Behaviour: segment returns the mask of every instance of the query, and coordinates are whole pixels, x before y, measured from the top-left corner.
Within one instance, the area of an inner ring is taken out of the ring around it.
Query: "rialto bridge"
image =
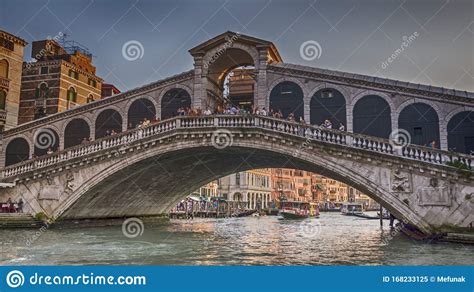
[[[474,93],[465,92],[284,63],[274,44],[267,41],[231,32],[227,32],[191,49],[195,69],[112,97],[100,100],[19,126],[3,133],[1,162],[3,185],[8,187],[0,190],[0,200],[23,198],[26,202],[25,211],[34,214],[42,212],[47,215],[67,219],[151,215],[165,212],[188,193],[210,181],[235,172],[256,168],[283,167],[301,169],[319,173],[351,185],[380,202],[400,219],[405,219],[427,233],[445,228],[470,226],[474,221],[474,183],[472,177],[472,151],[474,147]],[[239,103],[242,99],[259,108],[281,110],[285,118],[290,113],[307,120],[306,125],[262,116],[231,116],[173,117],[179,107],[214,108],[225,103]],[[227,98],[224,91],[226,76],[236,68],[250,68],[254,90],[252,96]],[[328,118],[336,125],[345,124],[345,132],[318,127]],[[412,144],[401,143],[391,134],[402,132]],[[163,120],[137,129],[136,125],[145,118],[149,120]],[[441,149],[428,148],[423,145],[434,140]]]

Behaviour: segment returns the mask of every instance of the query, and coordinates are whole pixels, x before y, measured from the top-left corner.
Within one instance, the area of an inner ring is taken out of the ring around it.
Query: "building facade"
[[[7,32],[0,30],[0,131],[2,131],[14,127],[18,124],[18,117],[20,98],[20,94],[22,70],[24,52],[24,48],[27,44],[26,41]]]
[[[219,196],[226,198],[230,202],[244,206],[250,209],[254,209],[267,208],[271,200],[272,187],[271,176],[271,169],[256,169],[254,170],[240,172],[218,179],[218,190]]]
[[[19,124],[25,123],[45,116],[68,110],[77,106],[101,99],[101,95],[102,79],[95,75],[96,69],[92,62],[92,55],[86,50],[74,45],[64,47],[54,40],[43,40],[32,43],[32,56],[37,62],[24,62],[23,67],[20,101],[19,118],[18,120]]]
[[[102,85],[101,93],[101,97],[104,98],[113,96],[118,94],[122,92],[116,87],[112,84],[104,83]]]

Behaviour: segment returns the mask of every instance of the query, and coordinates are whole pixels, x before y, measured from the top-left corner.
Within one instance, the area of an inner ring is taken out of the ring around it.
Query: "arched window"
[[[272,90],[270,94],[270,108],[275,112],[281,111],[283,115],[283,118],[287,118],[290,113],[293,113],[296,120],[297,120],[304,115],[304,111],[303,92],[299,85],[293,82],[288,81],[284,81],[276,85]]]
[[[3,78],[8,78],[9,74],[9,63],[4,59],[0,61],[0,77]]]
[[[0,91],[0,110],[5,110],[6,108],[6,94],[7,94],[4,90]]]
[[[122,118],[119,112],[113,109],[106,109],[99,114],[96,120],[95,125],[95,138],[97,139],[103,137],[112,135],[115,133],[120,133],[122,129]]]
[[[401,112],[398,119],[398,127],[407,131],[411,137],[411,143],[414,144],[427,146],[430,142],[435,141],[438,149],[440,144],[439,133],[439,120],[436,111],[429,105],[422,103],[414,103],[405,107]]]
[[[23,138],[16,138],[9,142],[6,148],[5,166],[7,166],[19,163],[28,159],[29,159],[29,145],[27,141]]]
[[[87,99],[87,103],[89,103],[94,102],[94,98],[92,94],[90,94]]]
[[[191,99],[187,91],[179,88],[175,88],[170,90],[165,93],[162,99],[161,104],[161,119],[165,119],[173,117],[177,115],[177,109],[182,108],[191,107]]]
[[[323,124],[325,120],[330,120],[334,128],[338,129],[341,123],[346,127],[346,101],[343,95],[339,91],[334,89],[326,88],[327,89],[322,89],[315,93],[311,99],[310,106],[310,123],[314,125],[319,125]]]
[[[90,129],[88,123],[82,119],[78,118],[70,121],[67,125],[65,129],[64,136],[64,149],[78,145],[82,143],[88,142],[90,138]]]
[[[447,127],[448,137],[448,149],[452,151],[470,154],[474,154],[474,111],[463,111],[453,116],[448,123]]]
[[[154,104],[149,100],[145,98],[141,98],[134,101],[131,105],[128,111],[128,128],[135,128],[139,124],[145,119],[152,121],[156,118],[156,110]]]
[[[44,98],[44,99],[48,98],[49,94],[49,88],[47,84],[48,83],[42,82],[36,89],[36,95],[35,93],[36,98]]]
[[[376,95],[368,95],[358,100],[354,107],[353,112],[354,133],[358,133],[373,136],[384,138],[389,138],[391,131],[391,110],[387,101],[381,97]]]
[[[77,94],[76,90],[72,87],[68,89],[67,94],[67,99],[69,102],[73,102],[75,103],[77,99]]]

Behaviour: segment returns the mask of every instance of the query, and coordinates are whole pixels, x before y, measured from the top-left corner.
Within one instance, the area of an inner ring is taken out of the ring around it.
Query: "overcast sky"
[[[217,0],[168,0],[164,1],[138,0],[73,0],[67,1],[51,0],[0,0],[0,28],[23,38],[29,42],[56,36],[59,32],[66,33],[69,40],[79,41],[93,53],[99,76],[122,90],[126,90],[192,69],[192,59],[188,52],[190,48],[228,30],[234,31],[268,40],[274,42],[285,62],[401,80],[469,91],[474,91],[474,0],[358,0],[322,0],[318,1],[296,0],[229,1]],[[131,61],[122,55],[123,45],[131,41],[138,41],[143,47],[141,58]],[[321,48],[319,58],[308,58],[300,55],[300,46],[307,41],[317,42]],[[381,65],[404,44],[404,36],[413,39],[402,53],[386,66]],[[31,45],[25,50],[25,60],[31,59]]]

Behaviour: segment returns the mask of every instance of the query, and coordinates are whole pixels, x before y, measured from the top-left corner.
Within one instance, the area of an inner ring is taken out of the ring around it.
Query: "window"
[[[43,75],[48,74],[49,72],[49,67],[41,67],[40,70],[40,74]]]
[[[414,135],[417,136],[422,136],[422,128],[420,127],[415,127],[414,130]]]
[[[236,185],[239,186],[240,184],[240,173],[236,173],[236,177],[235,175],[236,181]]]
[[[11,51],[15,50],[14,49],[14,44],[13,42],[8,40],[4,38],[0,38],[0,46],[5,48]]]
[[[0,91],[0,110],[5,110],[6,108],[6,92],[4,91]]]
[[[67,94],[67,98],[68,102],[76,102],[77,96],[77,94],[74,88],[71,87],[68,91]]]
[[[94,98],[92,94],[90,94],[87,99],[87,103],[93,102],[94,100]]]
[[[95,87],[97,86],[97,84],[96,80],[89,78],[88,83],[90,86]]]
[[[36,95],[35,93],[36,98],[44,98],[44,99],[48,97],[49,89],[48,85],[47,84],[43,82],[36,88]]]
[[[331,98],[335,95],[333,95],[333,91],[331,90],[323,90],[322,93],[321,97],[324,98]]]
[[[0,77],[4,78],[8,78],[9,65],[7,61],[5,60],[1,60],[0,63]]]
[[[70,77],[78,80],[79,78],[79,73],[74,71],[75,70],[70,69],[69,72],[68,76]]]

